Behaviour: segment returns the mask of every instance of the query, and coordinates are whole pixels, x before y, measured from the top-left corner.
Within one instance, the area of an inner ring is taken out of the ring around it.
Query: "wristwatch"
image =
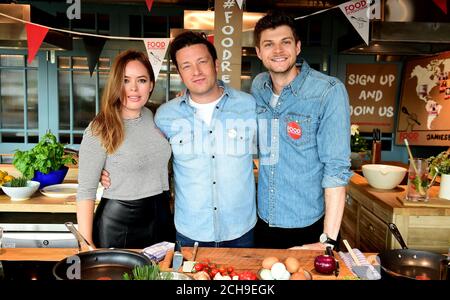
[[[326,233],[322,233],[319,239],[320,243],[331,246],[332,248],[337,247],[337,243],[338,244],[336,240],[330,238]]]

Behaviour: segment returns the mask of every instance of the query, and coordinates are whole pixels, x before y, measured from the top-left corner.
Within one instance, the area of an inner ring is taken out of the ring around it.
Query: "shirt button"
[[[214,131],[210,130],[209,133],[212,134],[213,132]]]
[[[269,190],[272,192],[270,193],[273,193],[273,189]]]
[[[214,210],[217,210],[217,207],[214,207]]]
[[[216,157],[213,155],[212,158],[213,159]]]
[[[213,181],[213,184],[216,184],[216,181]]]
[[[219,106],[216,106],[216,109],[219,109]]]

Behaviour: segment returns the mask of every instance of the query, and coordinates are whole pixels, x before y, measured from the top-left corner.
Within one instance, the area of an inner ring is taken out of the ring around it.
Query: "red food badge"
[[[290,137],[295,140],[299,139],[302,135],[302,130],[300,126],[297,122],[292,121],[287,124],[287,132]]]

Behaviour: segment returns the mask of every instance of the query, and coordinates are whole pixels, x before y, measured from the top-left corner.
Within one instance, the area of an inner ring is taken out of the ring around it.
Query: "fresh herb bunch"
[[[23,177],[18,177],[20,178],[15,178],[11,180],[10,185],[10,187],[26,187],[27,185],[27,178]]]
[[[153,261],[151,265],[137,266],[132,270],[132,274],[124,273],[123,275],[123,279],[126,280],[171,280],[173,276],[172,273],[168,272],[161,272],[158,265],[155,263]]]
[[[45,174],[47,174],[52,171],[58,170],[63,166],[67,164],[77,164],[72,154],[66,154],[64,151],[64,145],[58,142],[55,136],[51,132],[47,132],[35,147],[27,151],[23,151],[17,150],[14,155],[13,163],[16,169],[20,171],[27,179],[33,178],[35,171],[39,171]]]
[[[359,131],[359,126],[355,124],[351,124],[351,137],[350,141],[351,147],[351,152],[363,152],[368,150],[368,144],[366,140],[360,136]]]
[[[430,172],[431,176],[434,176],[437,171],[440,174],[450,174],[450,151],[447,150],[440,153],[436,156],[433,156],[427,159],[428,162],[430,167]]]

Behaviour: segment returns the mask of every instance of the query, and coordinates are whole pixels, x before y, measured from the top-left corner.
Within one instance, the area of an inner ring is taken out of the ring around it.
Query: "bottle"
[[[373,132],[372,151],[372,158],[371,163],[374,164],[379,164],[381,161],[381,133],[379,129],[374,129]]]

